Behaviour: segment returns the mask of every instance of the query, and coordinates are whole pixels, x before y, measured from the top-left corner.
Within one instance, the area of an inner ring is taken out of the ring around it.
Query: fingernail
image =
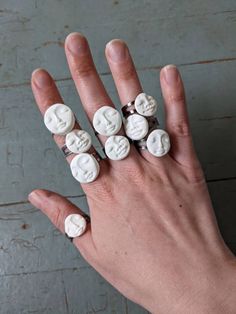
[[[88,51],[88,45],[87,41],[85,37],[79,33],[72,33],[68,35],[66,39],[66,46],[71,53],[76,56],[86,54]]]
[[[51,77],[45,70],[41,69],[37,69],[33,71],[32,75],[32,79],[35,85],[39,88],[43,88],[51,86],[52,82],[53,82]]]
[[[116,62],[120,62],[125,61],[128,55],[128,50],[126,45],[123,41],[118,39],[115,39],[111,41],[106,45],[107,52],[112,61]]]
[[[179,77],[179,73],[177,67],[174,65],[169,65],[165,67],[164,68],[164,77],[167,83],[168,84],[172,86],[177,84]]]
[[[28,195],[28,199],[30,202],[31,203],[36,207],[40,208],[41,205],[45,198],[45,195],[43,191],[35,190],[33,191]]]

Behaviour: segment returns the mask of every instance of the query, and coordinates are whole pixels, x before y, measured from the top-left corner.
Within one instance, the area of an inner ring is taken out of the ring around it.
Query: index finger
[[[31,81],[32,89],[36,102],[40,111],[43,115],[50,106],[56,103],[63,103],[63,100],[59,92],[53,79],[48,72],[42,69],[37,69],[32,73],[32,77]],[[97,181],[91,182],[88,184],[81,184],[83,189],[87,186],[93,186],[93,184],[103,177],[106,172],[107,163],[101,159],[100,164],[100,170],[99,178],[95,180]],[[65,145],[65,136],[59,135],[54,134],[53,137],[56,143],[60,149]],[[66,157],[69,164],[75,156],[75,154],[72,154]],[[89,152],[92,154],[97,152],[93,146],[92,146]],[[76,128],[80,129],[79,125],[80,124],[76,123]]]

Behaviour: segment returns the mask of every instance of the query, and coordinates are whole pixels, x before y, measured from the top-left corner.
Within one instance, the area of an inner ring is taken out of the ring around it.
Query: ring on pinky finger
[[[87,226],[90,222],[90,217],[86,214],[81,212],[80,214],[71,214],[66,217],[64,222],[65,234],[68,239],[69,239],[72,243],[74,238],[82,236],[86,231],[87,230]]]

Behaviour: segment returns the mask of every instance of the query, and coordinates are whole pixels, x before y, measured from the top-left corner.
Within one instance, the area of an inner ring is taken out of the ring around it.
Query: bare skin
[[[95,182],[82,185],[89,204],[91,219],[91,225],[84,235],[74,239],[74,243],[86,260],[105,278],[124,295],[153,313],[163,314],[236,313],[236,259],[225,244],[219,232],[204,176],[193,146],[186,107],[183,84],[176,66],[167,66],[161,70],[160,81],[165,104],[166,122],[165,128],[170,136],[172,146],[168,155],[160,158],[155,158],[145,151],[140,153],[132,146],[130,155],[122,161],[101,161],[101,173]],[[113,105],[98,75],[93,62],[87,41],[84,36],[78,33],[72,33],[66,38],[65,49],[69,67],[85,111],[91,121],[96,110],[103,105]],[[105,53],[122,105],[131,101],[143,90],[126,44],[120,40],[113,40],[107,44]],[[43,190],[35,190],[29,196],[30,202],[48,216],[51,221],[64,233],[64,219],[70,214],[81,210],[58,194]],[[49,106],[62,100],[53,80],[45,70],[39,69],[32,74],[32,90],[42,115]],[[59,146],[63,145],[65,137],[55,136],[55,140]],[[105,137],[99,139],[104,143]]]

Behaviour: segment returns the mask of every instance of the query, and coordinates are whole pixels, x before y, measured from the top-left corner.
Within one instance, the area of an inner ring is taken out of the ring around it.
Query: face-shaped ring
[[[115,109],[109,106],[103,106],[96,111],[93,118],[93,125],[96,131],[100,134],[105,136],[109,136],[114,135],[118,133],[120,129],[122,124],[122,120],[120,115],[118,111]]]
[[[148,95],[145,93],[141,93],[136,97],[134,105],[137,112],[141,115],[149,117],[154,115],[156,113],[157,109],[158,106],[156,101],[152,96]]]
[[[114,160],[121,160],[127,157],[129,153],[130,149],[130,144],[127,138],[124,136],[114,135],[116,136],[111,136],[106,140],[105,145],[105,152],[109,159]]]
[[[81,183],[88,183],[92,182],[97,178],[99,174],[100,168],[99,164],[93,155],[86,153],[82,153],[80,154],[75,156],[72,160],[70,166],[72,174],[75,179]]]
[[[149,134],[149,135],[146,143],[148,151],[153,155],[157,157],[161,157],[165,155],[169,152],[170,148],[170,140],[169,136],[167,132],[161,129],[157,129],[153,131]]]
[[[48,108],[44,115],[44,121],[45,125],[51,133],[60,135],[64,135],[71,131],[73,129],[75,122],[75,118],[73,113],[71,109],[67,106],[66,105],[57,103],[53,105]]]
[[[126,134],[130,139],[135,140],[140,140],[144,138],[147,135],[148,131],[148,123],[145,117],[142,116],[138,114],[133,114],[129,116],[128,117],[125,122],[125,130]]]
[[[66,140],[65,140],[67,148],[72,152],[76,154],[87,152],[90,148],[92,144],[91,137],[89,133],[83,130],[74,129],[66,135]]]
[[[64,223],[65,229],[65,233],[66,233],[68,237],[73,238],[80,236],[86,231],[86,224],[87,226],[86,220],[82,215],[78,214],[71,214],[67,216]]]

